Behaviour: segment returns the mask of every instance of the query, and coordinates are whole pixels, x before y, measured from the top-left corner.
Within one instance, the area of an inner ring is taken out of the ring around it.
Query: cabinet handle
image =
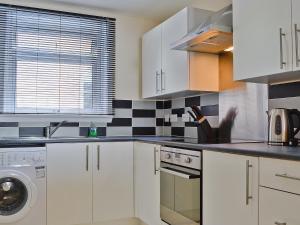
[[[290,176],[285,173],[283,174],[275,174],[275,176],[287,179],[290,179],[300,181],[300,178],[299,177],[291,176]]]
[[[157,70],[156,72],[156,93],[159,93],[160,89],[159,88],[159,80],[160,74]]]
[[[156,147],[154,147],[154,175],[156,175],[159,170],[157,168],[157,153],[158,151]]]
[[[294,25],[295,33],[295,44],[296,60],[296,66],[299,67],[300,60],[299,57],[299,38],[298,34],[300,31],[300,29],[298,29],[298,25],[296,24]]]
[[[90,170],[89,169],[89,147],[90,146],[86,145],[86,171]]]
[[[280,29],[280,68],[283,69],[283,66],[287,64],[286,63],[283,58],[283,37],[287,36],[285,35],[287,34],[283,33],[283,29],[281,27]]]
[[[250,185],[250,168],[252,168],[252,165],[250,165],[250,161],[248,159],[246,162],[246,205],[250,204],[249,203],[249,200],[252,199],[252,196],[249,195]]]
[[[165,71],[164,73],[161,69],[161,90],[164,91],[166,90],[165,85],[166,85],[165,78]]]
[[[100,145],[98,145],[97,148],[97,169],[99,172],[100,168]]]
[[[276,223],[273,224],[278,225],[287,225],[287,223],[274,222]]]

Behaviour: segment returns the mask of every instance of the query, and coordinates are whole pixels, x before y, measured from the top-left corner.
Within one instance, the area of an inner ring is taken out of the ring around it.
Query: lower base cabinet
[[[47,144],[47,225],[69,225],[99,223],[126,218],[134,217],[133,171],[133,143],[129,142],[109,142],[105,143],[71,143]]]
[[[259,222],[260,225],[299,225],[300,223],[299,208],[300,210],[300,196],[293,194],[268,188],[260,187],[259,195],[260,193],[259,213],[260,217]]]
[[[135,191],[135,216],[141,220],[144,223],[148,225],[161,225],[162,223],[160,219],[160,174],[158,170],[160,162],[160,157],[159,146],[156,145],[137,142],[138,143],[134,143],[134,169]]]
[[[258,158],[233,154],[208,151],[203,151],[203,225],[258,225]]]

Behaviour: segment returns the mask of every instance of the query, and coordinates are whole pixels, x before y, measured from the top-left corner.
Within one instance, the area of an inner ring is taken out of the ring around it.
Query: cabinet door
[[[186,8],[172,17],[165,21],[162,25],[162,93],[173,93],[189,89],[188,88],[189,75],[188,68],[188,52],[184,51],[174,50],[171,49],[171,44],[178,40],[187,34],[188,26],[188,9]]]
[[[214,152],[204,151],[203,154],[203,220],[205,225],[215,225],[219,224],[226,225],[258,225],[258,158],[245,156]]]
[[[157,152],[158,146],[152,144],[138,143],[134,143],[134,168],[135,190],[135,213],[136,217],[140,218],[144,223],[151,225],[157,225],[161,224],[160,215],[160,189],[159,185],[160,181],[159,172],[155,171],[159,165],[159,152]]]
[[[300,209],[300,199],[299,195],[296,195],[271,189],[260,187],[260,191],[259,196],[260,196],[259,207],[259,225],[300,225],[299,207]]]
[[[162,52],[161,47],[161,26],[158,26],[153,29],[145,34],[142,41],[142,84],[143,98],[147,98],[157,96],[161,91],[161,61],[162,61],[161,57]]]
[[[293,50],[294,55],[293,60],[294,60],[293,62],[294,70],[296,71],[300,70],[300,13],[299,15],[300,7],[300,1],[298,0],[292,0],[292,21],[293,39],[294,43]]]
[[[237,80],[241,80],[250,78],[259,77],[286,72],[292,70],[292,54],[291,9],[291,0],[253,0],[249,1],[241,0],[233,0],[233,21],[234,53],[234,78]],[[280,35],[280,29],[282,29],[282,35]],[[282,39],[282,48],[280,44],[281,41]]]
[[[68,143],[64,144],[48,144],[47,147],[47,225],[70,225],[91,223],[92,219],[92,160],[91,144],[87,143]]]
[[[93,223],[133,217],[134,215],[133,198],[134,200],[133,191],[133,143],[127,142],[111,142],[109,143],[102,143],[96,144],[93,153],[94,162],[93,163]]]

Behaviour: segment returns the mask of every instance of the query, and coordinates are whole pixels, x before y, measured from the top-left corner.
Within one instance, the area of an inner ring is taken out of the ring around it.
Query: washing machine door
[[[28,214],[35,203],[37,195],[37,191],[36,187],[33,183],[28,176],[18,171],[0,171],[0,223],[12,223],[20,220]]]

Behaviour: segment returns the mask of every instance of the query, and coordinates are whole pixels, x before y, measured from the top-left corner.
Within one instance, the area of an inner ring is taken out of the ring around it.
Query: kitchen
[[[0,225],[184,225],[299,225],[300,219],[297,210],[300,205],[300,148],[298,144],[300,125],[300,63],[299,48],[300,0],[128,0],[124,1],[34,0],[0,0],[0,7],[0,107]]]

